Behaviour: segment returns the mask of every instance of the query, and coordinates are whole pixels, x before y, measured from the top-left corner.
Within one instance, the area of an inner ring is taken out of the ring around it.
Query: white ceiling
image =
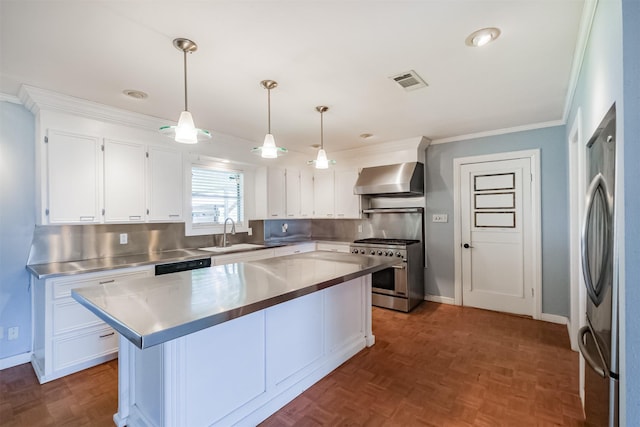
[[[22,83],[173,121],[183,108],[182,53],[171,45],[174,37],[187,37],[198,43],[199,50],[188,57],[189,106],[197,126],[261,143],[267,128],[267,92],[258,83],[264,79],[275,79],[280,85],[272,91],[272,131],[278,144],[303,153],[319,141],[320,117],[314,106],[325,105],[331,107],[324,117],[325,143],[328,152],[420,136],[437,139],[562,119],[584,0],[526,0],[320,1],[308,0],[286,1],[175,1],[61,1],[1,0],[0,92],[15,95]],[[497,41],[482,48],[467,47],[464,40],[471,32],[484,27],[499,27],[503,33]],[[413,69],[430,85],[426,88],[407,93],[388,77]],[[123,89],[136,89],[149,93],[147,100],[135,100],[122,95]],[[375,135],[365,141],[358,136],[364,132]]]

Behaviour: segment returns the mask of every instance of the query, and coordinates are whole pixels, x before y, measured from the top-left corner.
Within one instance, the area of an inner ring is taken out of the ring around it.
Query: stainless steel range
[[[376,306],[406,312],[408,312],[424,300],[423,261],[423,247],[420,240],[402,239],[369,238],[354,241],[350,246],[350,252],[371,256],[394,258],[398,260],[397,264],[376,273],[372,274],[372,304]]]

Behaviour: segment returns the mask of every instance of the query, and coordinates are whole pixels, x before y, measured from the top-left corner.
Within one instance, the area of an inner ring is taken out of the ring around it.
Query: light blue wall
[[[35,185],[34,116],[20,105],[7,102],[0,102],[0,326],[4,326],[4,337],[0,342],[0,359],[31,351],[31,311],[29,281],[29,276],[25,268],[35,224]],[[19,339],[9,341],[7,335],[10,327],[19,327]]]
[[[638,188],[640,181],[640,25],[640,2],[636,0],[622,0],[623,56],[624,124],[624,138],[625,150],[624,154],[625,206],[624,212],[625,222],[625,291],[624,295],[625,309],[625,330],[626,370],[624,374],[626,393],[626,420],[628,426],[640,425],[640,252],[640,192]]]
[[[542,260],[542,309],[544,313],[569,316],[568,223],[568,199],[567,148],[564,125],[546,128],[428,146],[426,154],[426,239],[427,255],[426,286],[429,294],[454,298],[454,244],[453,203],[453,158],[534,149],[540,148],[541,154]],[[434,213],[447,213],[450,220],[446,223],[433,223],[429,220]]]

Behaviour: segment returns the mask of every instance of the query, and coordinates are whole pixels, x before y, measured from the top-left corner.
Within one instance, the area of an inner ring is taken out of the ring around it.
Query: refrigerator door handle
[[[594,337],[589,327],[590,326],[584,326],[579,330],[578,335],[578,344],[580,352],[583,356],[585,360],[589,365],[596,373],[604,378],[608,378],[608,373],[604,367],[605,365],[604,359],[601,354]],[[584,339],[587,333],[591,334],[591,335],[598,353],[598,358],[600,359],[601,365],[598,364],[594,358],[594,357],[588,350]]]

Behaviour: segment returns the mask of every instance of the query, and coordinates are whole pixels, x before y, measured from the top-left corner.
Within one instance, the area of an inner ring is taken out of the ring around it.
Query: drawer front
[[[348,253],[350,252],[349,247],[349,243],[342,244],[334,243],[317,243],[317,250],[322,251],[330,251],[335,252]]]
[[[259,260],[264,259],[271,258],[275,255],[272,249],[265,249],[259,250],[251,251],[240,254],[233,254],[217,256],[212,257],[212,263],[217,266],[218,265],[222,265],[240,262]]]
[[[119,282],[120,281],[146,277],[151,275],[151,270],[145,270],[143,271],[136,271],[124,273],[103,275],[89,278],[85,277],[83,278],[54,280],[53,285],[53,298],[62,298],[70,296],[72,288],[96,286]]]
[[[315,242],[309,242],[311,243],[306,243],[294,245],[279,247],[275,248],[275,256],[281,256],[290,255],[300,253],[311,252],[315,250],[316,246]]]
[[[118,346],[119,336],[112,328],[108,327],[95,330],[70,338],[59,338],[53,340],[53,370],[60,370],[84,362],[89,361],[97,357],[106,355],[118,351]]]
[[[83,328],[93,326],[97,326],[103,324],[101,320],[86,308],[68,297],[62,300],[56,301],[53,305],[53,334],[57,335]]]

